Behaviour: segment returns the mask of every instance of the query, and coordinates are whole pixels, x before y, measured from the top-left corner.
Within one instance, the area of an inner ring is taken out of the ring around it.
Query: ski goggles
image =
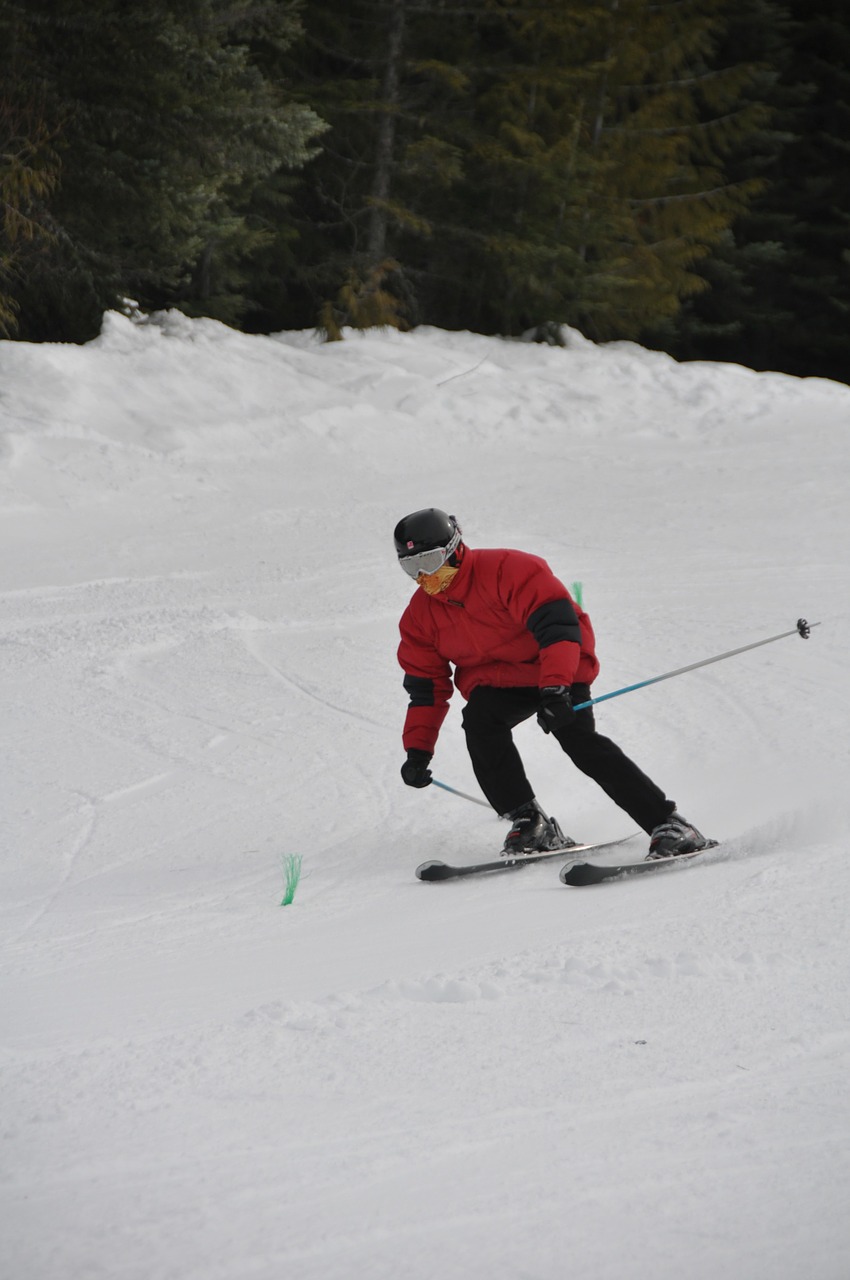
[[[399,557],[399,564],[412,579],[417,580],[420,575],[430,575],[437,572],[448,560],[460,544],[461,538],[460,529],[456,529],[448,544],[444,547],[435,548],[407,556]]]

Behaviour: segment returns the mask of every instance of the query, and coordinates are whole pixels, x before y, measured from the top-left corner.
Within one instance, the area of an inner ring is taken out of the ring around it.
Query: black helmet
[[[461,540],[461,530],[455,517],[435,508],[428,508],[413,513],[403,518],[394,529],[394,538],[397,555],[402,566],[410,576],[416,578],[420,572],[429,573],[434,572],[456,552]]]

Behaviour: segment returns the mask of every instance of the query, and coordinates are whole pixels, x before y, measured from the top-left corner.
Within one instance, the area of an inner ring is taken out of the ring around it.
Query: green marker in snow
[[[288,905],[292,903],[300,879],[302,863],[302,855],[285,855],[282,860],[285,888],[284,895],[280,905]]]

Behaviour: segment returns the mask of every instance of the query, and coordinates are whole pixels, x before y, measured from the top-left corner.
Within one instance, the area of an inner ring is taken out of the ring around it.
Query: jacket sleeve
[[[448,704],[453,692],[453,685],[450,664],[436,650],[408,609],[402,617],[400,625],[401,640],[398,651],[398,660],[405,673],[403,683],[409,699],[403,732],[403,745],[406,751],[412,748],[423,750],[433,754],[441,726],[448,711]]]
[[[511,615],[529,630],[538,644],[540,652],[540,687],[574,684],[582,650],[583,635],[578,612],[567,589],[553,573],[544,559],[519,552],[508,553],[503,563],[500,579],[500,594]]]

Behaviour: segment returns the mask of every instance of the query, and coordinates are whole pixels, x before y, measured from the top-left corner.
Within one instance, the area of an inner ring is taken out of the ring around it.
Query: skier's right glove
[[[412,748],[407,751],[407,759],[401,769],[401,776],[406,785],[417,788],[423,788],[431,784],[432,774],[428,766],[432,758],[432,754],[423,750]]]
[[[575,712],[572,705],[569,688],[565,686],[550,686],[540,689],[540,702],[537,718],[539,724],[545,733],[558,732],[573,725],[575,721]]]

